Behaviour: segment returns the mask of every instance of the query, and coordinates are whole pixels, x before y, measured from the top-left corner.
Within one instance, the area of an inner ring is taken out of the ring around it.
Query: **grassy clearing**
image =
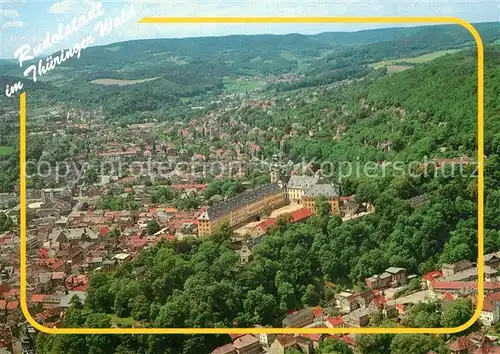
[[[1,156],[6,155],[8,155],[14,152],[15,152],[15,148],[10,146],[0,146],[0,154]]]
[[[437,58],[444,55],[457,52],[463,49],[453,49],[449,50],[443,50],[430,53],[415,57],[405,58],[390,60],[381,61],[376,63],[370,64],[375,69],[386,66],[395,65],[403,63],[409,63],[418,64],[427,62]]]
[[[400,72],[413,68],[413,66],[407,65],[388,65],[387,68],[387,73],[390,74]]]
[[[111,85],[119,85],[117,86],[131,85],[155,80],[160,78],[161,77],[157,77],[153,78],[150,78],[138,80],[131,80],[111,79],[98,79],[90,81],[89,83],[93,84],[106,85],[106,86]]]
[[[125,326],[134,326],[139,324],[141,323],[137,321],[132,318],[131,316],[129,317],[122,318],[117,316],[118,315],[112,314],[114,315],[109,315],[109,317],[111,321],[112,324],[116,326],[120,325]]]
[[[40,107],[31,109],[31,107],[28,112],[29,116],[36,117],[41,115],[45,115],[49,113],[53,108],[54,107],[47,106],[43,107]]]
[[[245,80],[227,79],[223,79],[224,86],[224,90],[229,93],[243,93],[246,91],[251,91],[256,89],[260,89],[264,88],[266,84],[265,81],[255,80],[249,79],[251,80]]]

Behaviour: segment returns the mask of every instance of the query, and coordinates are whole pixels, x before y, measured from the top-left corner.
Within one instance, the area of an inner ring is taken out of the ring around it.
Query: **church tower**
[[[272,183],[276,183],[280,181],[281,179],[281,173],[279,168],[274,167],[274,168],[271,169],[270,174],[270,182]]]

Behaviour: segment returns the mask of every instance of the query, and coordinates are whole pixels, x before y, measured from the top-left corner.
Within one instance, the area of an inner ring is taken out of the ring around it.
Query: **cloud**
[[[3,29],[8,28],[24,28],[28,25],[25,22],[17,20],[13,21],[8,21],[3,23],[2,27]]]
[[[75,5],[75,1],[69,0],[62,0],[64,1],[57,2],[51,5],[49,9],[49,13],[56,14],[67,14],[72,12],[73,10],[73,6]]]
[[[19,12],[15,9],[2,9],[4,8],[0,9],[0,15],[2,18],[6,18],[11,20],[15,19],[19,17]]]

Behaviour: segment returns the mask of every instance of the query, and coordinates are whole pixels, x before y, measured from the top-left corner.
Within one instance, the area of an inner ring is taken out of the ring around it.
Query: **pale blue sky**
[[[471,0],[466,1],[460,0],[435,1],[425,0],[374,0],[320,1],[238,0],[227,1],[205,0],[121,0],[103,0],[105,16],[116,16],[126,6],[133,5],[137,14],[135,19],[102,38],[95,36],[98,44],[104,44],[131,39],[172,37],[215,36],[231,34],[282,33],[300,33],[309,34],[327,31],[349,31],[384,26],[350,25],[224,25],[198,25],[140,24],[136,21],[145,16],[456,16],[471,22],[500,21],[500,8],[497,1]],[[0,42],[1,58],[13,58],[14,51],[25,43],[33,46],[43,40],[47,33],[55,33],[59,23],[66,24],[75,16],[86,14],[91,7],[92,0],[56,0],[50,1],[28,0],[0,0],[2,24]],[[79,41],[88,34],[95,34],[92,23],[70,37],[55,50],[70,46]]]

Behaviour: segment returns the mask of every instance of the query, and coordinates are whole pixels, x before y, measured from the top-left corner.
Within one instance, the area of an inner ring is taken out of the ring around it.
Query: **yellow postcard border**
[[[461,326],[450,328],[300,328],[50,328],[37,323],[29,312],[27,302],[27,266],[26,243],[27,236],[26,211],[26,92],[21,93],[20,98],[20,245],[20,272],[21,276],[20,287],[21,308],[24,315],[30,324],[39,331],[51,334],[248,334],[293,334],[297,333],[308,334],[324,333],[329,334],[380,334],[384,333],[405,334],[449,334],[463,331],[470,327],[479,319],[484,300],[484,225],[483,221],[484,213],[484,137],[483,133],[484,117],[484,48],[482,40],[478,32],[469,22],[457,17],[144,17],[138,23],[198,24],[207,23],[245,23],[249,24],[264,23],[272,24],[295,23],[311,24],[318,23],[384,23],[417,24],[432,23],[436,24],[451,23],[460,25],[468,30],[476,41],[478,66],[477,73],[478,92],[477,96],[478,110],[477,122],[478,126],[478,257],[478,303],[472,318]]]

